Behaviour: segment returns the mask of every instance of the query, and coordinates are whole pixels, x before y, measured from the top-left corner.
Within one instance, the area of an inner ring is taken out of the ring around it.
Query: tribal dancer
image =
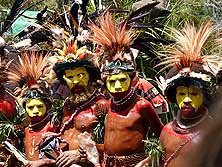
[[[62,124],[59,135],[68,143],[67,151],[64,151],[57,159],[57,164],[59,167],[72,165],[73,164],[79,164],[82,166],[86,166],[88,167],[94,165],[90,161],[82,160],[85,158],[79,153],[80,145],[79,136],[85,132],[91,135],[98,122],[98,118],[101,113],[100,112],[105,110],[107,103],[104,99],[104,96],[100,93],[97,81],[100,77],[99,69],[95,66],[93,61],[94,57],[84,46],[78,49],[76,42],[70,42],[64,47],[63,51],[59,52],[64,59],[55,64],[54,69],[58,79],[62,82],[66,84],[69,89],[71,93],[66,99],[64,104]],[[96,164],[93,160],[95,166],[100,164]]]
[[[169,123],[164,127],[160,137],[160,141],[164,150],[164,157],[163,155],[164,162],[163,166],[166,167],[189,167],[187,166],[199,167],[203,166],[202,162],[198,159],[203,155],[198,153],[199,149],[198,145],[203,141],[205,132],[213,120],[208,113],[209,105],[212,104],[213,96],[213,90],[210,83],[215,74],[213,70],[215,66],[215,57],[212,56],[202,55],[203,48],[206,43],[208,38],[213,31],[213,27],[210,23],[206,23],[201,25],[198,31],[192,24],[187,24],[182,31],[173,31],[175,35],[176,43],[170,50],[166,58],[162,64],[164,65],[173,66],[166,76],[166,80],[162,82],[166,96],[169,101],[178,105],[179,110],[176,119]]]
[[[126,24],[119,25],[118,28],[108,11],[106,15],[100,17],[98,26],[94,24],[89,25],[94,34],[92,37],[92,40],[97,44],[99,50],[98,55],[101,56],[100,61],[102,74],[102,78],[111,97],[109,110],[105,120],[105,133],[104,146],[105,150],[104,159],[104,165],[107,167],[111,166],[114,167],[131,167],[136,165],[137,163],[146,158],[144,150],[144,144],[141,140],[145,139],[149,128],[159,137],[161,131],[163,127],[163,125],[159,119],[151,103],[142,97],[136,94],[135,90],[132,86],[132,81],[135,75],[135,65],[131,46],[135,38],[134,32],[126,29]]]
[[[56,126],[53,126],[50,122],[50,114],[53,108],[51,98],[50,100],[51,93],[50,88],[47,82],[40,79],[43,77],[49,72],[48,60],[48,56],[43,54],[43,52],[31,51],[24,51],[19,58],[19,62],[11,65],[8,74],[9,79],[9,83],[13,84],[16,88],[15,94],[17,95],[19,100],[26,111],[28,116],[30,120],[30,124],[25,129],[25,138],[24,140],[26,156],[29,161],[28,166],[32,167],[49,166],[54,165],[55,161],[51,159],[45,158],[39,153],[38,146],[41,140],[43,135],[47,132],[56,132]]]

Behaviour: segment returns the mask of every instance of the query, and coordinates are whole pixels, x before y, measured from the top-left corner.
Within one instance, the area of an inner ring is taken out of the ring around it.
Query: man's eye
[[[199,94],[195,92],[190,94],[193,96],[197,96]]]
[[[110,84],[114,84],[115,82],[115,80],[110,80],[110,82],[109,80]]]
[[[65,78],[72,79],[73,77],[73,76],[69,76]]]
[[[180,92],[179,91],[179,95],[184,96],[185,94],[186,93]]]
[[[34,107],[32,106],[28,106],[28,109],[32,110]]]
[[[84,75],[84,73],[79,73],[77,76],[80,78],[82,78]]]
[[[123,82],[124,82],[128,79],[125,78],[122,78],[118,81]]]
[[[43,108],[43,105],[38,105],[35,107],[39,108]]]

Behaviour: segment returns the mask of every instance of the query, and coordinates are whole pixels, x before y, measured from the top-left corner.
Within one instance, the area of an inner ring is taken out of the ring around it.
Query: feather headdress
[[[84,46],[80,48],[78,48],[76,39],[75,41],[71,40],[72,41],[69,41],[65,43],[64,44],[63,49],[55,49],[55,51],[60,55],[56,58],[60,59],[57,61],[63,62],[61,61],[66,61],[70,59],[80,60],[84,59],[86,55],[90,55],[86,53],[89,53],[89,51],[88,51],[86,46]]]
[[[8,75],[8,83],[12,85],[17,86],[17,91],[18,95],[24,96],[27,92],[33,89],[37,90],[38,92],[44,96],[49,96],[50,92],[48,85],[45,81],[41,80],[44,77],[49,73],[50,68],[48,58],[48,54],[44,52],[30,51],[23,51],[19,57],[18,63],[12,63],[7,73]]]
[[[65,43],[63,49],[55,49],[59,56],[53,56],[57,60],[53,68],[54,72],[56,73],[57,77],[59,80],[63,80],[64,71],[68,69],[70,69],[80,67],[84,67],[89,70],[87,71],[90,73],[94,76],[93,79],[97,79],[99,76],[99,71],[97,66],[96,63],[94,54],[88,50],[86,46],[81,46],[83,47],[78,48],[76,39],[75,41],[72,41],[72,40]]]
[[[104,16],[100,16],[99,19],[99,26],[93,23],[90,24],[89,27],[93,32],[94,34],[90,39],[98,45],[101,57],[101,70],[104,72],[116,71],[117,72],[120,70],[133,71],[134,69],[135,63],[133,55],[133,53],[130,48],[135,38],[135,32],[131,30],[127,29],[126,24],[122,24],[118,26],[118,24],[114,22],[110,13],[108,11]]]
[[[89,25],[90,29],[94,32],[94,36],[92,36],[92,41],[101,46],[103,50],[107,50],[106,49],[114,53],[119,53],[125,50],[125,48],[129,48],[133,42],[134,36],[135,38],[135,34],[132,30],[128,30],[126,27],[126,24],[120,25],[120,27],[117,27],[117,25],[112,18],[111,14],[108,12],[104,15],[106,16],[100,16],[99,19],[99,26],[93,23]],[[114,55],[113,55],[111,56],[116,56]]]
[[[107,9],[101,13],[98,22],[92,23],[88,26],[94,34],[90,39],[98,45],[97,49],[101,52],[97,55],[103,55],[100,57],[101,71],[105,72],[117,72],[121,70],[129,71],[133,71],[136,69],[136,65],[135,60],[138,55],[139,51],[140,51],[152,57],[155,49],[153,45],[155,43],[169,43],[168,41],[159,38],[153,35],[151,36],[149,31],[152,29],[152,32],[158,32],[155,28],[159,28],[164,27],[158,23],[158,17],[166,16],[170,13],[165,10],[155,10],[155,14],[152,13],[153,10],[159,2],[152,3],[148,3],[132,12],[124,20],[116,22],[108,11],[116,13],[110,9]],[[143,19],[149,15],[149,22],[143,23]],[[140,33],[141,28],[144,30],[143,33]]]
[[[202,24],[198,30],[196,28],[193,24],[188,24],[180,31],[173,29],[173,31],[175,38],[176,44],[168,48],[168,52],[160,65],[164,65],[167,67],[175,67],[179,70],[181,70],[185,68],[192,68],[193,65],[197,64],[202,66],[206,71],[211,73],[214,74],[216,66],[216,62],[217,62],[215,55],[203,55],[204,47],[208,41],[209,37],[212,33],[213,32],[213,28],[212,24],[209,22],[205,24]]]
[[[216,75],[215,71],[216,67],[217,59],[214,55],[203,55],[204,46],[205,46],[209,39],[209,38],[213,31],[213,25],[209,22],[205,24],[201,24],[200,28],[197,30],[193,24],[187,24],[181,31],[173,30],[175,37],[176,42],[175,45],[171,46],[168,51],[168,54],[163,57],[165,57],[160,65],[164,65],[167,67],[172,67],[167,74],[165,80],[162,76],[160,79],[159,85],[162,90],[171,102],[175,102],[175,94],[177,86],[185,85],[190,86],[188,85],[193,85],[207,90],[208,94],[210,94],[210,84],[211,79]]]

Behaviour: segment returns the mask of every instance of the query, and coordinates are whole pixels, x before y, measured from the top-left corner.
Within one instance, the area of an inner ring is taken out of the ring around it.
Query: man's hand
[[[30,161],[29,160],[29,164],[25,167],[46,167],[44,166],[51,167],[55,167],[55,165],[56,161],[51,159],[40,159],[42,160]]]
[[[69,167],[73,164],[78,163],[80,161],[81,153],[80,154],[79,150],[74,150],[70,151],[66,151],[61,154],[57,159],[56,162],[56,166],[59,167]]]

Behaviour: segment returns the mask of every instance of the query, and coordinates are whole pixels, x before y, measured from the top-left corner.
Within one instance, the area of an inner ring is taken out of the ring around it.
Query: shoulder
[[[25,127],[24,132],[25,130],[25,134],[29,133],[29,127],[27,127],[29,126]]]
[[[144,79],[140,78],[139,77],[139,82],[145,86],[149,87],[150,88],[154,87],[153,86],[150,82]]]
[[[155,116],[155,118],[157,114],[156,113],[155,109],[151,103],[149,101],[142,97],[139,97],[135,103],[136,110],[138,111],[143,115],[145,115],[151,117]]]
[[[146,99],[142,97],[138,97],[136,102],[135,105],[139,108],[141,109],[146,108],[153,108],[152,104],[147,100]]]
[[[172,126],[173,126],[173,122],[170,122],[166,124],[163,129],[164,130],[168,131],[173,129]]]
[[[167,136],[169,135],[167,134],[172,134],[173,133],[173,129],[172,126],[173,122],[170,122],[164,126],[161,132],[160,136],[160,140],[162,140]]]
[[[111,100],[107,100],[104,98],[100,98],[96,100],[96,102],[92,107],[92,108],[97,116],[98,115],[104,114],[108,112],[108,108],[109,108],[111,102],[109,101]]]

